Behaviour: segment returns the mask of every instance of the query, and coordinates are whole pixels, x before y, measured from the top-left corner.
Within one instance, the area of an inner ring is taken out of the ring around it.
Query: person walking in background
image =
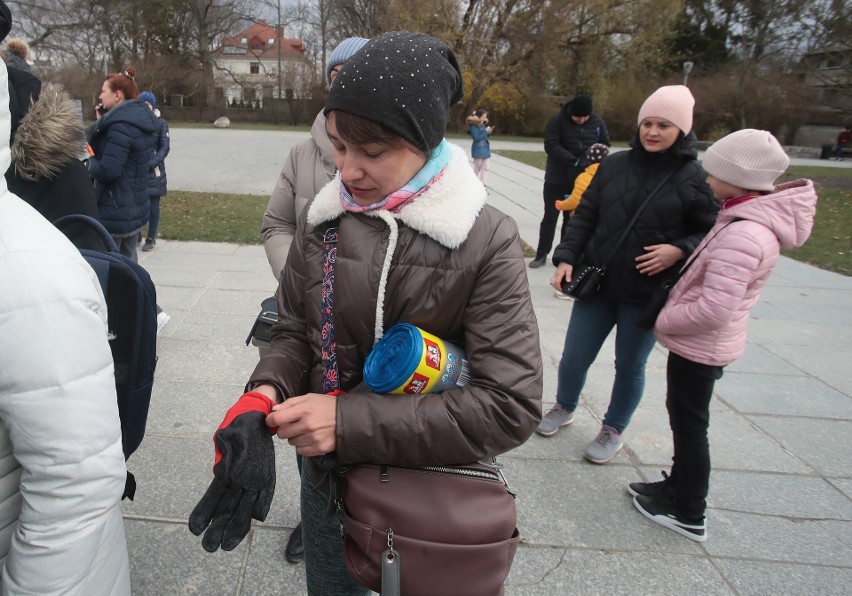
[[[327,133],[325,114],[320,110],[311,128],[311,137],[296,144],[289,152],[273,191],[262,221],[261,233],[267,257],[276,281],[280,281],[295,233],[297,221],[303,210],[319,191],[333,179],[336,172],[333,147]],[[326,81],[330,87],[343,65],[369,41],[365,38],[353,37],[341,41],[329,55],[326,66]],[[285,549],[285,557],[288,562],[297,563],[304,559],[304,552],[301,521],[299,522],[288,539]],[[301,475],[302,459],[297,453],[297,466]],[[269,348],[259,348],[262,357]]]
[[[138,89],[135,82],[135,69],[129,68],[120,73],[110,74],[103,83],[96,112],[98,118],[88,131],[88,140],[94,154],[87,161],[89,170],[94,182],[101,222],[114,238],[121,254],[138,262],[137,243],[142,229],[149,218],[150,207],[148,182],[149,168],[154,151],[155,135],[160,129],[160,122],[145,102],[138,100]]]
[[[690,254],[715,222],[718,206],[706,181],[707,175],[698,163],[692,126],[694,99],[687,86],[662,86],[645,100],[639,111],[639,129],[630,150],[616,153],[604,159],[570,222],[567,235],[553,254],[557,268],[550,283],[557,292],[583,264],[607,266],[600,290],[590,300],[573,304],[558,373],[556,402],[539,425],[537,433],[548,437],[573,421],[588,370],[613,327],[617,329],[615,344],[615,375],[609,404],[598,435],[584,448],[584,458],[599,465],[610,461],[623,446],[623,434],[644,393],[646,362],[655,342],[653,333],[636,326],[642,308],[669,271]],[[651,201],[628,231],[628,224],[649,196]],[[614,254],[617,241],[627,230],[627,235]]]
[[[773,182],[786,171],[790,160],[777,140],[766,131],[743,129],[720,139],[708,149],[702,162],[715,197],[722,205],[717,222],[699,246],[658,317],[654,333],[661,345],[669,349],[666,405],[673,437],[674,455],[670,474],[662,482],[632,483],[627,487],[636,508],[650,520],[700,543],[707,539],[705,512],[711,466],[708,438],[710,404],[715,382],[722,377],[723,368],[741,356],[745,349],[749,314],[779,259],[780,247],[799,248],[811,234],[818,199],[811,180],[802,179],[775,187]]]
[[[28,61],[29,53],[29,45],[23,39],[17,38],[9,38],[6,43],[6,48],[2,55],[7,65],[28,72],[32,72]]]
[[[846,126],[838,135],[836,139],[835,154],[837,161],[844,161],[844,150],[852,140],[852,131],[849,126]]]
[[[0,191],[0,397],[0,567],[2,594],[97,594],[127,596],[131,593],[128,555],[120,502],[125,486],[126,474],[105,300],[97,277],[76,247],[31,206],[3,187]],[[7,132],[0,151],[0,168],[5,172],[11,164],[8,137],[10,126],[9,94],[5,64],[0,64],[0,130]],[[9,9],[0,2],[0,32],[8,30]]]
[[[279,322],[273,326],[271,352],[262,358],[248,381],[247,392],[230,412],[246,412],[225,428],[234,436],[239,419],[253,420],[244,441],[273,460],[268,427],[255,424],[259,414],[305,457],[300,507],[304,529],[307,594],[367,594],[345,570],[338,511],[329,524],[322,521],[330,499],[318,460],[334,451],[340,464],[376,462],[436,466],[475,461],[512,449],[526,441],[540,418],[542,375],[538,326],[531,302],[517,227],[512,219],[486,203],[486,191],[472,170],[466,152],[443,139],[450,109],[463,95],[461,70],[452,51],[440,40],[421,33],[391,32],[376,37],[346,63],[329,92],[325,111],[339,176],[321,190],[300,220],[278,293]],[[387,329],[404,320],[465,348],[471,366],[470,385],[443,392],[439,399],[426,394],[400,396],[370,392],[362,382],[365,358]],[[207,528],[218,548],[218,520],[192,516],[189,528],[198,535]],[[250,474],[262,465],[255,453],[247,453],[246,466],[230,466],[236,472]],[[326,247],[328,227],[336,228],[336,256]],[[422,62],[415,70],[407,61],[412,54]],[[406,88],[399,90],[393,80],[406,79]],[[472,586],[459,585],[458,593],[470,593]],[[333,340],[324,332],[333,324]],[[195,511],[207,511],[204,499]]]
[[[477,109],[466,120],[469,133],[473,139],[471,154],[474,164],[474,171],[482,182],[484,186],[487,182],[489,167],[489,161],[491,157],[490,144],[488,139],[494,128],[488,124],[488,112],[482,109]]]
[[[152,91],[145,91],[139,94],[139,100],[146,102],[158,120],[159,130],[155,135],[154,153],[150,163],[148,182],[148,187],[150,206],[150,210],[147,235],[142,250],[147,252],[152,250],[156,244],[156,239],[160,217],[160,201],[167,193],[167,181],[164,161],[170,150],[169,126],[157,108],[156,98]]]
[[[609,146],[610,140],[604,120],[594,112],[591,96],[579,95],[563,106],[549,121],[545,131],[544,146],[547,156],[543,193],[544,203],[544,214],[540,225],[538,245],[535,257],[529,264],[532,269],[543,266],[552,247],[560,212],[553,203],[572,193],[575,179],[588,164],[584,162],[583,157],[588,148],[597,142]],[[564,238],[569,218],[568,211],[562,211],[563,221],[560,238]]]

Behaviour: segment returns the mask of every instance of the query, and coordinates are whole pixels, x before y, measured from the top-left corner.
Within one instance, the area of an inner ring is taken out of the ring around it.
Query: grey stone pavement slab
[[[697,544],[649,522],[635,511],[624,489],[629,481],[658,479],[671,459],[671,439],[664,402],[666,352],[657,345],[649,361],[646,394],[627,433],[625,448],[605,467],[583,461],[582,447],[594,436],[607,406],[613,371],[613,343],[608,339],[590,373],[575,423],[551,438],[536,436],[502,458],[510,483],[518,492],[518,518],[523,539],[506,586],[507,595],[600,594],[848,594],[852,576],[852,383],[852,279],[782,258],[751,318],[748,351],[719,381],[711,410],[710,438],[713,463],[706,544]],[[136,501],[123,503],[134,594],[305,594],[303,566],[285,563],[282,550],[298,518],[297,476],[292,448],[277,441],[278,486],[270,514],[233,552],[206,553],[185,523],[212,476],[212,434],[258,360],[256,349],[243,343],[261,302],[276,287],[261,246],[159,241],[155,251],[139,254],[158,286],[159,303],[173,317],[159,338],[160,357],[145,441],[127,464],[138,480]],[[171,189],[269,193],[289,147],[305,134],[173,129],[169,169]],[[537,242],[543,172],[496,155],[492,160],[488,201],[515,218],[524,241]],[[526,270],[542,335],[546,408],[555,401],[556,379],[571,303],[555,298],[547,283],[553,269]],[[257,143],[268,144],[269,151],[256,152]]]

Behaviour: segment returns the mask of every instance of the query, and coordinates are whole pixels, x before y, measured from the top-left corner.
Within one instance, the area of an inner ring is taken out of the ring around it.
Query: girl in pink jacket
[[[654,333],[660,343],[670,350],[667,368],[667,407],[675,446],[671,473],[658,482],[629,484],[628,492],[634,496],[634,506],[646,517],[699,543],[706,540],[705,508],[709,482],[710,462],[708,437],[709,407],[715,381],[721,378],[724,367],[742,355],[745,349],[748,317],[779,258],[780,247],[799,247],[808,239],[812,228],[817,199],[812,181],[802,179],[775,187],[773,182],[786,170],[790,160],[776,139],[766,131],[746,129],[728,135],[709,148],[702,163],[712,190],[722,206],[715,226],[696,249],[657,320]]]

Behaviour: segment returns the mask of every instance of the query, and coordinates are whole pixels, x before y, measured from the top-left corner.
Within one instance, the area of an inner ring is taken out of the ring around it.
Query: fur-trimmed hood
[[[384,219],[390,216],[450,249],[458,248],[466,239],[476,219],[486,202],[487,195],[485,188],[470,168],[466,153],[458,146],[447,143],[451,156],[443,176],[415,200],[404,206],[397,214],[383,210],[365,211],[365,215]],[[315,226],[334,219],[346,213],[341,205],[339,196],[340,174],[338,173],[331,182],[322,188],[308,209],[307,222]]]
[[[32,181],[54,178],[69,160],[78,158],[85,144],[83,124],[70,94],[59,85],[48,83],[42,86],[40,95],[20,122],[11,148],[13,164],[18,175],[23,179]]]

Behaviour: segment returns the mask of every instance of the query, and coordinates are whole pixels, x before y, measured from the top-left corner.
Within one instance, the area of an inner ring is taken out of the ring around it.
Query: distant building
[[[310,97],[317,75],[312,63],[305,57],[305,45],[301,39],[284,37],[284,27],[272,27],[260,21],[233,37],[224,39],[221,46],[213,51],[216,86],[222,88],[228,104],[243,102],[249,104],[262,103],[264,96],[275,98],[294,98],[298,99]]]
[[[836,45],[809,52],[802,61],[802,70],[804,74],[804,84],[812,90],[814,98],[817,102],[826,106],[828,112],[840,112],[848,115],[852,110],[852,45]]]

